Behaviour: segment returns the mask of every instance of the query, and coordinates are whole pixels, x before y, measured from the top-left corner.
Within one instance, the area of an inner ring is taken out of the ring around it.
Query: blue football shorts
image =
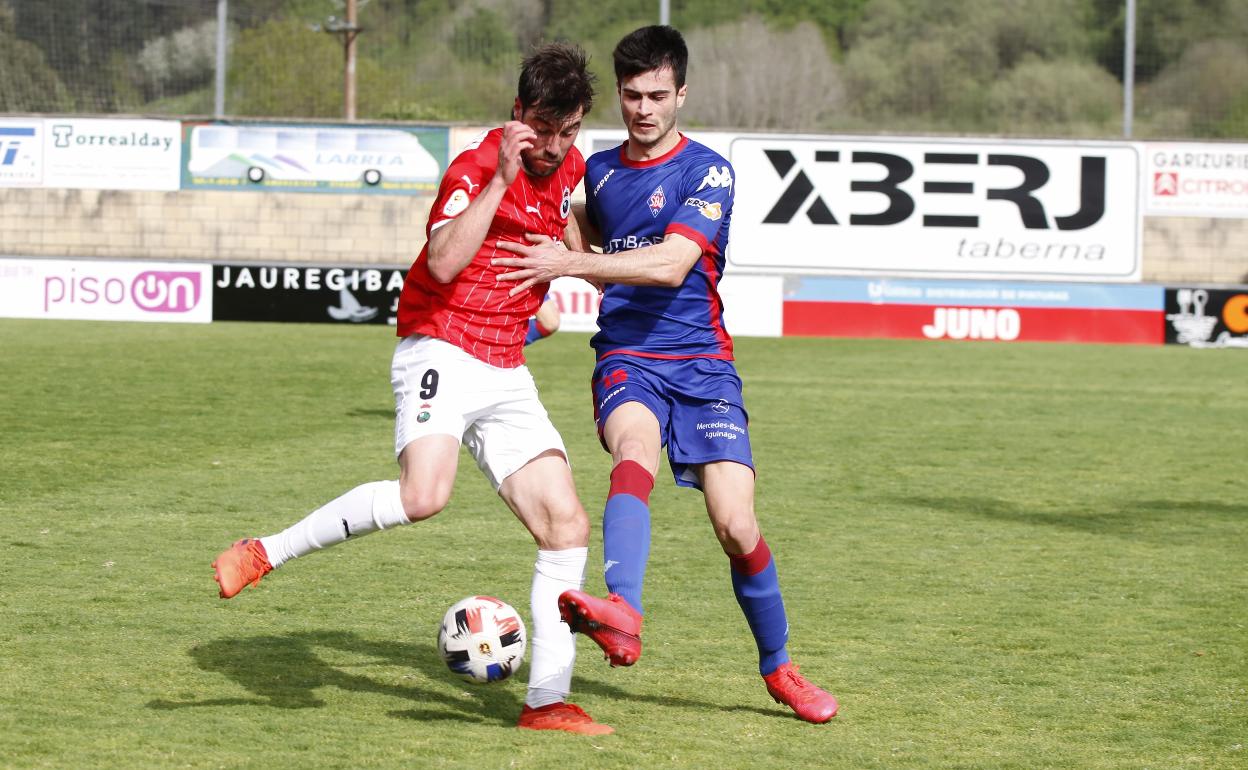
[[[611,355],[598,362],[592,380],[595,415],[600,439],[608,416],[623,403],[639,402],[652,412],[658,420],[662,442],[666,448],[676,484],[701,489],[693,467],[716,461],[733,461],[754,469],[748,431],[748,415],[744,407],[741,381],[731,361],[705,358],[675,359],[656,359],[624,355]]]

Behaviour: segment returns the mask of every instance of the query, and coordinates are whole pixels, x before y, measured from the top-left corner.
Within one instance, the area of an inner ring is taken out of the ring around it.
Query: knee
[[[543,532],[533,532],[538,546],[544,550],[561,550],[588,546],[590,528],[587,514],[580,505],[551,510]]]
[[[629,461],[636,462],[648,468],[650,461],[645,441],[634,438],[621,438],[613,450],[613,459],[616,465],[622,462]]]
[[[449,490],[433,489],[426,487],[416,487],[408,485],[401,488],[400,495],[405,514],[410,522],[417,522],[430,518],[445,508],[449,500]]]
[[[738,515],[717,519],[712,522],[716,536],[724,550],[729,553],[741,554],[751,552],[756,545],[761,534],[756,520],[752,513],[746,512]]]

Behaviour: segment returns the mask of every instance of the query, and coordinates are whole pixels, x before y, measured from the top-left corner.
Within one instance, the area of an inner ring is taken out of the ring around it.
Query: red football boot
[[[584,633],[602,648],[611,666],[630,666],[637,661],[641,653],[641,641],[640,637],[642,616],[620,596],[612,593],[605,600],[577,590],[567,590],[560,595],[558,602],[561,615],[572,631]]]
[[[769,694],[778,702],[790,706],[800,719],[815,723],[828,722],[836,715],[839,705],[835,697],[816,686],[800,675],[797,667],[789,663],[784,663],[770,674],[763,676]]]
[[[596,735],[604,735],[614,733],[613,727],[595,722],[584,710],[573,704],[560,702],[551,704],[535,709],[525,705],[522,710],[517,725],[520,729],[541,730],[559,730],[577,734]]]
[[[221,598],[227,599],[236,595],[247,585],[255,586],[261,578],[273,569],[267,557],[266,551],[258,539],[241,539],[221,553],[212,563],[214,570],[214,579],[220,585],[219,594]]]

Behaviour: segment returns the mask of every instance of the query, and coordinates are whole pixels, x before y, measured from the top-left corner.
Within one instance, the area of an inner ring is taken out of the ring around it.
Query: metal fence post
[[[226,51],[227,41],[228,0],[218,0],[217,5],[216,51],[215,72],[214,117],[220,119],[224,118],[227,56]]]
[[[1124,36],[1123,110],[1123,132],[1124,138],[1131,139],[1133,130],[1134,88],[1135,60],[1135,36],[1136,0],[1126,0],[1126,14]]]

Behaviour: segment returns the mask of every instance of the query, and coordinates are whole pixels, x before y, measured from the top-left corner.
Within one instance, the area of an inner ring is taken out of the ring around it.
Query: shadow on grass
[[[277,636],[260,636],[237,639],[222,639],[191,647],[189,654],[200,669],[228,677],[253,694],[253,698],[223,698],[181,701],[159,699],[147,703],[149,708],[161,710],[211,706],[262,706],[285,709],[318,708],[325,704],[315,694],[320,688],[335,687],[348,691],[392,696],[418,702],[422,708],[391,712],[391,716],[423,720],[446,719],[513,724],[522,704],[514,688],[474,687],[476,698],[464,699],[437,688],[388,683],[354,671],[362,665],[338,666],[319,657],[318,649],[331,649],[375,659],[370,665],[414,667],[429,678],[446,680],[449,675],[431,645],[369,641],[349,631],[318,631]]]
[[[155,699],[146,705],[155,711],[199,707],[258,706],[285,709],[319,708],[325,706],[315,693],[323,687],[337,687],[347,691],[391,696],[417,702],[421,707],[388,712],[396,718],[424,721],[451,720],[514,725],[522,704],[524,688],[462,685],[477,696],[469,699],[449,693],[446,688],[387,683],[353,670],[371,665],[412,667],[433,681],[452,681],[431,644],[369,641],[349,631],[319,631],[275,636],[257,636],[238,639],[222,639],[191,647],[189,654],[201,670],[226,676],[251,693],[253,697],[211,698],[196,700]],[[727,706],[681,695],[645,694],[578,675],[574,682],[573,703],[578,691],[624,702],[644,702],[667,708],[744,711],[789,719],[794,717],[783,707],[766,708],[747,705]],[[329,663],[318,654],[318,649],[331,649],[375,659],[375,663],[353,664],[347,667]],[[767,697],[760,680],[760,700]]]
[[[899,504],[961,514],[969,514],[996,521],[1065,529],[1089,534],[1147,539],[1160,538],[1172,543],[1187,536],[1208,537],[1216,534],[1220,524],[1242,525],[1248,519],[1248,505],[1194,500],[1156,500],[1138,501],[1115,508],[1093,507],[1080,511],[1034,509],[1000,499],[964,496],[937,497],[914,496],[893,498]]]
[[[676,695],[659,695],[639,693],[631,689],[623,688],[597,680],[588,680],[578,675],[574,681],[570,699],[575,703],[577,691],[615,700],[648,703],[667,708],[691,709],[703,712],[724,711],[741,711],[752,712],[767,716],[794,719],[793,714],[786,707],[778,705],[772,708],[754,706],[745,704],[735,705],[728,705]],[[771,700],[760,677],[758,684],[759,700]]]
[[[346,412],[347,417],[360,417],[383,418],[390,420],[395,419],[395,411],[393,408],[385,409],[376,409],[354,408]]]

